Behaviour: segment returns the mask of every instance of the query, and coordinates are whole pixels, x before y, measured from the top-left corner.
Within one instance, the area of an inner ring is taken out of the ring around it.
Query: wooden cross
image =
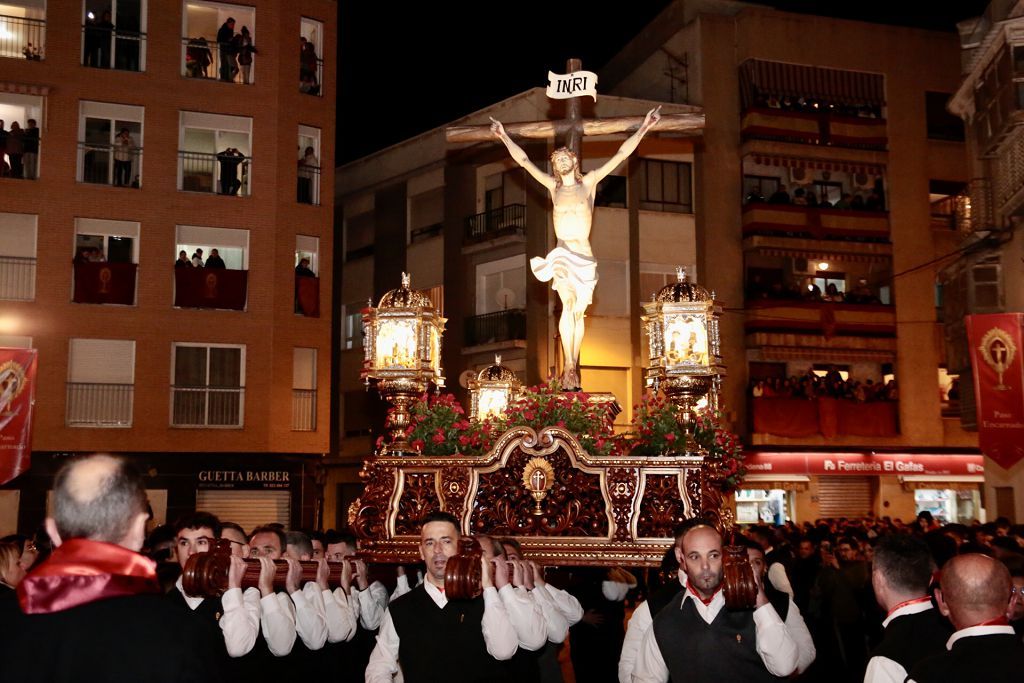
[[[644,116],[632,116],[586,119],[581,118],[581,95],[566,100],[566,119],[511,123],[504,123],[505,131],[513,138],[540,139],[551,139],[561,135],[565,135],[565,147],[573,151],[582,166],[582,137],[600,135],[635,132],[644,120]],[[704,128],[705,118],[702,107],[679,105],[673,106],[688,108],[690,112],[678,114],[662,114],[660,121],[650,130],[676,132],[698,136]],[[495,141],[495,137],[489,125],[454,126],[446,128],[446,139],[448,143]],[[568,59],[566,68],[568,74],[582,69],[582,62],[578,59]]]

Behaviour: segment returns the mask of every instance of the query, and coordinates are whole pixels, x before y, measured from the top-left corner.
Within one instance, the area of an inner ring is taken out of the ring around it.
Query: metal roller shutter
[[[821,517],[862,517],[873,511],[873,478],[869,477],[841,476],[818,476],[819,513]]]
[[[199,489],[196,498],[196,509],[212,513],[222,520],[238,523],[248,532],[257,527],[270,523],[282,523],[286,528],[290,528],[290,490],[233,490]]]

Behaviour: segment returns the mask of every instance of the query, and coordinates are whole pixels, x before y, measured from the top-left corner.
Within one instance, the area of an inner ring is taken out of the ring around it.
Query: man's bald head
[[[940,604],[943,614],[949,617],[958,630],[1005,615],[1011,592],[1012,583],[1009,572],[1003,564],[987,556],[979,554],[966,554],[953,557],[943,567],[940,582],[942,597]]]
[[[138,471],[124,460],[107,455],[94,455],[71,462],[64,466],[55,477],[52,504],[52,523],[61,540],[81,538],[118,544],[136,550],[141,548],[141,539],[137,539],[139,520],[141,516],[143,539],[147,503],[146,492],[142,478]]]

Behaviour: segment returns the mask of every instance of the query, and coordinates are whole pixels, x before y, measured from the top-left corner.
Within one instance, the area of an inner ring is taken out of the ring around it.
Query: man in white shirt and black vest
[[[890,534],[881,538],[876,545],[872,565],[872,583],[878,603],[888,614],[882,624],[885,636],[872,653],[865,674],[864,683],[903,683],[909,670],[921,660],[944,652],[946,641],[952,633],[951,625],[933,606],[928,590],[935,566],[928,547],[923,540],[908,534]]]
[[[376,645],[367,666],[365,679],[367,683],[390,683],[400,667],[405,683],[434,682],[443,679],[449,683],[473,682],[488,683],[511,680],[501,661],[510,659],[516,653],[518,638],[492,579],[494,572],[508,572],[503,562],[495,563],[481,557],[481,583],[484,593],[475,599],[448,601],[444,591],[446,560],[458,553],[460,533],[458,521],[452,514],[433,511],[424,518],[421,529],[420,554],[427,567],[426,581],[390,604],[382,622]]]
[[[663,683],[669,679],[698,683],[742,683],[779,680],[796,672],[799,660],[799,649],[764,592],[762,576],[754,573],[758,589],[755,610],[726,611],[723,590],[723,545],[721,535],[710,526],[698,525],[686,532],[677,548],[677,557],[687,576],[685,589],[657,614],[641,645],[633,676],[634,683]]]
[[[981,554],[966,554],[953,557],[944,565],[936,598],[940,610],[953,624],[956,630],[946,643],[947,652],[926,659],[912,667],[907,683],[944,683],[948,681],[976,681],[988,683],[1019,683],[1024,675],[1024,646],[1008,623],[1007,612],[1011,598],[1012,581],[1008,569],[1000,562]]]

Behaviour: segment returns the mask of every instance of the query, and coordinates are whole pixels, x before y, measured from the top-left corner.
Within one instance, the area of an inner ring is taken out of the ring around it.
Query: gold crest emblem
[[[0,364],[0,413],[8,412],[13,401],[22,393],[26,385],[26,377],[24,368],[19,364],[12,360]]]
[[[1010,390],[1003,382],[1004,374],[1011,364],[1017,352],[1017,348],[1010,334],[998,327],[993,327],[986,332],[982,338],[978,348],[979,355],[983,362],[995,371],[998,377],[998,383],[993,389],[1003,391]]]
[[[552,465],[545,459],[541,457],[534,457],[525,464],[522,480],[525,487],[535,499],[535,508],[532,514],[539,516],[543,514],[541,504],[554,482],[554,471]]]

